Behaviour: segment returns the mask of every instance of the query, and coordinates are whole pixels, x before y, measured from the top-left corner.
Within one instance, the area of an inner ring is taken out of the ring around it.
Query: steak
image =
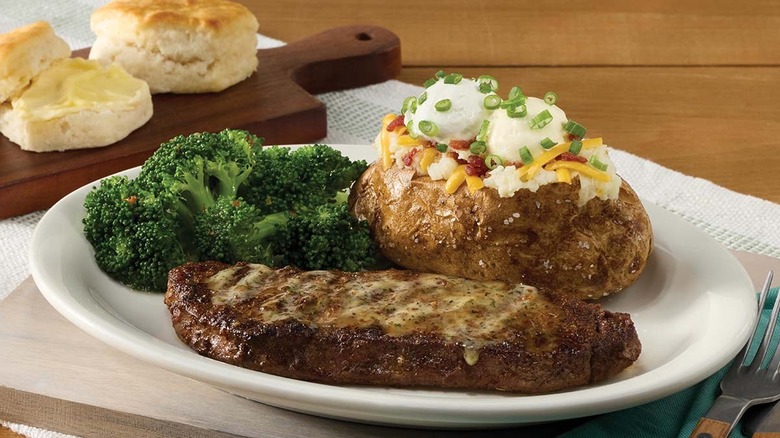
[[[356,273],[333,271],[303,271],[290,267],[275,270],[263,265],[244,263],[229,266],[215,261],[186,264],[171,270],[165,299],[178,337],[201,355],[234,365],[276,375],[322,383],[496,390],[526,393],[552,392],[601,381],[621,372],[639,357],[641,346],[630,315],[605,311],[599,306],[523,285],[492,281],[476,281],[442,275],[400,270],[369,271]]]

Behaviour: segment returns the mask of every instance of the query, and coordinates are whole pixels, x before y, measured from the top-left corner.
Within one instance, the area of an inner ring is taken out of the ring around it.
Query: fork
[[[707,413],[700,420],[689,438],[726,438],[734,426],[748,408],[755,405],[777,401],[780,397],[780,374],[778,370],[780,363],[780,349],[771,350],[770,345],[780,309],[780,293],[775,299],[769,323],[767,325],[759,348],[752,360],[747,360],[755,337],[760,334],[759,320],[773,279],[773,273],[770,269],[760,295],[757,316],[753,334],[734,361],[721,382],[721,394],[715,401]],[[771,355],[771,359],[767,366],[763,365]]]

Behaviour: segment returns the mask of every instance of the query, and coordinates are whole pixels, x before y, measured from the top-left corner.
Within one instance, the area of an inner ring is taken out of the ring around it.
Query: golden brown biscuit
[[[133,75],[146,81],[153,93],[195,93],[220,91],[249,77],[257,67],[256,47],[258,23],[253,14],[243,5],[225,0],[115,0],[93,12],[90,24],[97,37],[90,53],[90,59],[118,62]]]
[[[0,105],[0,132],[24,150],[36,152],[44,152],[107,146],[120,140],[149,120],[153,112],[151,95],[147,84],[142,80],[132,77],[117,64],[104,66],[97,62],[75,57],[58,61],[34,78],[31,85],[19,96],[8,103]]]
[[[34,77],[46,69],[56,60],[69,57],[71,53],[70,48],[67,43],[56,35],[48,22],[39,21],[0,35],[0,104],[18,95],[31,81]]]

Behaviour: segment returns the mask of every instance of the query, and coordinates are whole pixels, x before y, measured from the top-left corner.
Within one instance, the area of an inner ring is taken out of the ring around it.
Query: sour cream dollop
[[[407,109],[404,113],[404,119],[408,129],[413,134],[438,143],[449,144],[450,140],[467,140],[475,138],[481,127],[482,121],[490,117],[492,111],[485,108],[483,103],[487,95],[479,90],[479,82],[475,79],[464,78],[457,83],[447,83],[441,78],[427,88],[424,93],[417,97],[416,104]],[[421,122],[432,122],[435,133],[427,134],[421,130]],[[449,100],[449,108],[445,110],[436,109],[436,104],[444,100]],[[422,98],[423,102],[419,103]]]
[[[532,154],[536,156],[542,153],[541,141],[548,138],[556,144],[565,142],[566,133],[563,128],[568,119],[563,110],[556,106],[548,104],[544,100],[534,97],[527,97],[526,104],[527,114],[523,117],[511,118],[504,109],[498,109],[493,111],[489,119],[486,141],[487,153],[499,156],[506,162],[520,162],[520,150],[523,146],[527,146]],[[531,119],[546,110],[552,116],[552,120],[543,127],[536,129],[531,128]]]

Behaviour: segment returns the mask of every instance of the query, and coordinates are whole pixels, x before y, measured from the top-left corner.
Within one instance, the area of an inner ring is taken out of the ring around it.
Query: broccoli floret
[[[294,265],[304,269],[334,269],[346,271],[357,271],[365,269],[376,261],[376,251],[374,243],[371,238],[368,226],[365,221],[359,221],[350,214],[346,203],[337,203],[325,204],[290,215],[286,226],[277,233],[275,247],[278,254],[285,255],[281,263]]]
[[[228,263],[243,261],[261,263],[274,267],[293,264],[305,269],[337,269],[353,271],[363,269],[373,261],[374,249],[367,226],[356,221],[346,209],[344,191],[367,167],[365,161],[352,161],[336,150],[324,145],[304,146],[294,150],[280,147],[262,147],[262,139],[244,131],[226,130],[219,133],[201,133],[177,137],[163,144],[142,166],[139,176],[134,180],[110,177],[86,197],[85,233],[95,249],[95,257],[102,270],[116,279],[134,288],[165,291],[168,270],[187,261],[219,260]]]
[[[241,130],[225,130],[217,133],[195,133],[186,136],[182,135],[175,137],[161,145],[143,164],[138,179],[147,184],[161,184],[164,180],[177,173],[187,170],[189,165],[197,158],[203,161],[224,162],[233,162],[240,168],[251,168],[255,163],[256,157],[262,148],[263,139]]]
[[[287,212],[265,215],[253,205],[245,202],[242,198],[234,199],[226,197],[220,197],[213,205],[195,218],[194,229],[194,239],[199,259],[204,260],[214,260],[230,263],[241,261],[265,264],[271,266],[276,266],[280,263],[273,247],[273,237],[279,227],[283,227],[287,221]]]
[[[95,260],[102,270],[117,280],[135,289],[157,291],[166,289],[168,270],[187,261],[187,256],[180,242],[178,215],[173,207],[176,200],[168,193],[152,193],[138,186],[134,180],[119,176],[114,176],[103,180],[99,186],[87,194],[84,205],[87,214],[83,220],[85,236],[95,249]]]
[[[255,169],[247,180],[246,190],[240,193],[246,200],[266,212],[297,210],[330,202],[341,191],[348,188],[357,177],[365,171],[367,164],[365,160],[352,161],[337,150],[325,145],[317,144],[292,149],[281,147],[267,147],[259,154]]]

